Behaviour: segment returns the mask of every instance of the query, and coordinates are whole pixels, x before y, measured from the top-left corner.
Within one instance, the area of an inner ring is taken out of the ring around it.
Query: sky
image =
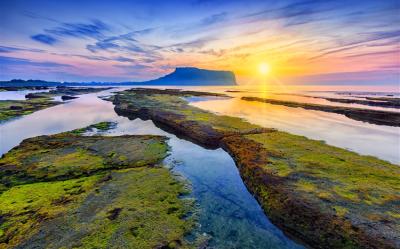
[[[60,0],[1,0],[0,5],[0,80],[19,79],[38,79],[60,81],[105,81],[110,82],[141,81],[156,78],[173,71],[175,67],[189,66],[218,70],[231,70],[236,74],[239,84],[257,84],[265,80],[274,84],[310,84],[393,85],[400,84],[400,0],[349,0],[345,1],[335,0],[234,1],[218,0],[152,1]],[[265,70],[259,70],[261,64]]]

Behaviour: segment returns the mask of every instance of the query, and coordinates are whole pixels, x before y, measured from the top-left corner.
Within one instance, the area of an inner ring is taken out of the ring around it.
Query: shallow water
[[[400,163],[400,127],[394,127],[370,124],[348,118],[343,115],[318,111],[308,110],[264,103],[244,101],[239,98],[233,98],[229,99],[210,100],[191,102],[192,105],[215,113],[244,118],[250,122],[269,128],[273,128],[295,134],[305,136],[312,139],[323,140],[327,143],[335,146],[348,149],[364,155],[371,155],[398,164]]]
[[[376,110],[380,110],[396,112],[400,112],[400,109],[372,106],[357,104],[349,104],[328,101],[320,97],[353,99],[365,99],[365,97],[392,97],[390,98],[400,97],[400,88],[395,86],[370,87],[366,86],[285,86],[273,86],[259,85],[247,86],[241,85],[239,86],[220,86],[184,87],[191,90],[208,91],[222,93],[235,97],[249,96],[282,100],[306,103],[348,107]],[[172,86],[168,86],[168,88],[175,88]]]
[[[144,121],[137,119],[131,121],[124,117],[120,117],[114,112],[112,103],[99,99],[104,93],[88,94],[64,104],[53,107],[4,123],[0,125],[0,154],[4,153],[20,143],[23,139],[39,135],[52,134],[83,127],[100,121],[113,121],[118,123],[116,128],[110,131],[110,135],[135,134],[148,134],[165,135],[170,138],[169,143],[172,149],[170,156],[166,159],[166,163],[173,167],[173,171],[187,178],[191,184],[193,191],[192,195],[196,198],[199,209],[199,228],[195,231],[200,234],[211,236],[210,248],[303,248],[298,244],[294,242],[286,236],[275,226],[271,224],[254,198],[247,190],[231,157],[223,149],[211,150],[205,149],[188,141],[182,140],[171,134],[165,132],[156,127],[151,121]]]

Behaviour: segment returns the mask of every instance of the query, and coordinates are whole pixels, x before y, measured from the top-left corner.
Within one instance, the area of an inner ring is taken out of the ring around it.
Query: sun
[[[258,67],[259,72],[263,75],[267,75],[270,71],[271,69],[269,64],[264,62],[263,62],[259,64]]]

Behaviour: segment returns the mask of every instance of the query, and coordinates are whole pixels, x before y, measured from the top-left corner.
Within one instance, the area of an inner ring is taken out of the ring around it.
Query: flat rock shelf
[[[167,138],[162,136],[145,135],[103,136],[86,136],[82,134],[96,130],[106,131],[112,124],[105,122],[80,129],[48,136],[41,136],[27,139],[0,158],[0,248],[177,248],[185,248],[189,246],[183,236],[193,228],[194,221],[187,215],[193,210],[193,200],[183,197],[190,192],[185,183],[173,176],[169,170],[162,166],[162,161],[166,156],[168,151]]]

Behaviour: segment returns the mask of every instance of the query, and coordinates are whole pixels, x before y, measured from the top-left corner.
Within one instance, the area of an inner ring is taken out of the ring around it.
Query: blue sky
[[[257,73],[257,64],[268,63],[271,67],[271,79],[290,83],[300,83],[377,84],[399,84],[400,1],[220,1],[216,0],[170,1],[39,1],[3,0],[0,4],[1,13],[0,34],[0,80],[7,80],[12,78],[56,80],[61,81],[138,81],[154,78],[169,72],[178,66],[194,66],[212,69],[233,70],[241,83],[257,82],[261,78]]]

